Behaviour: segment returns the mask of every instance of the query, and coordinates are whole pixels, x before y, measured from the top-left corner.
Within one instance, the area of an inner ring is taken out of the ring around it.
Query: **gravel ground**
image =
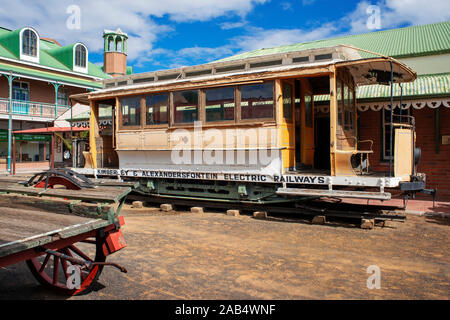
[[[129,246],[109,257],[109,261],[118,263],[129,270],[126,275],[113,268],[105,268],[93,293],[69,298],[90,300],[109,299],[446,299],[450,297],[449,219],[409,216],[404,223],[397,222],[369,230],[363,230],[348,223],[313,225],[304,220],[271,216],[268,220],[258,220],[248,215],[232,217],[219,212],[191,213],[183,211],[164,213],[154,208],[132,209],[127,205],[123,211],[126,224],[122,229]],[[57,299],[61,298],[39,286],[24,264],[20,263],[0,270],[0,299]],[[367,272],[367,268],[374,265],[380,268],[380,289],[368,289],[367,280],[372,274]]]

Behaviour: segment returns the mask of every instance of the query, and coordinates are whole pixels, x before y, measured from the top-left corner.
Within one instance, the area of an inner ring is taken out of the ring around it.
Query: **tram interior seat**
[[[355,163],[352,163],[353,168],[361,175],[365,173],[369,173],[370,166],[369,155],[373,153],[373,140],[358,140],[357,143],[358,149],[356,150],[355,157],[356,159]],[[369,143],[369,148],[364,150],[360,149],[361,142],[362,143]]]
[[[354,136],[347,137],[343,136],[340,136],[339,139],[347,139],[349,138],[354,140],[354,145],[356,145],[357,149],[345,151],[339,151],[339,153],[347,153],[349,156],[348,160],[350,164],[350,166],[353,170],[355,174],[359,175],[368,174],[370,169],[370,164],[369,155],[373,153],[373,140],[359,140]],[[361,144],[368,144],[365,149],[361,149]]]

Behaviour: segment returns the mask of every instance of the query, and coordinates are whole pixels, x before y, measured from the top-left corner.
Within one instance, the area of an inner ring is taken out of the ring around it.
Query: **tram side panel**
[[[117,132],[117,152],[119,156],[121,169],[167,170],[213,172],[227,172],[265,174],[272,175],[281,174],[283,165],[282,161],[281,150],[277,142],[278,129],[275,125],[266,127],[250,127],[238,128],[234,127],[225,129],[211,128],[182,128],[174,130],[163,129]]]

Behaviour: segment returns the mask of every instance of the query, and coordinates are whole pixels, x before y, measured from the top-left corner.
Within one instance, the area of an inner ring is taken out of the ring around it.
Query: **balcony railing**
[[[49,118],[55,119],[61,115],[68,110],[71,106],[63,105],[58,105],[46,103],[28,101],[12,100],[12,115],[20,115],[36,117]],[[0,114],[9,114],[9,98],[0,98]]]

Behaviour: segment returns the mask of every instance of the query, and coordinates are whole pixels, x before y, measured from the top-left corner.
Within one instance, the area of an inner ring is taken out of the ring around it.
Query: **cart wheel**
[[[26,261],[29,268],[36,279],[44,286],[63,295],[75,295],[84,294],[92,291],[93,286],[99,277],[103,269],[103,265],[95,265],[90,268],[79,268],[80,272],[80,287],[71,289],[67,285],[69,277],[75,272],[69,273],[68,268],[72,265],[70,261],[65,260],[50,254],[43,255]],[[94,262],[105,262],[106,258],[102,249],[104,238],[96,236],[95,240],[86,239],[81,243],[73,244],[58,250],[57,251],[66,255]],[[94,260],[90,258],[95,256]]]

